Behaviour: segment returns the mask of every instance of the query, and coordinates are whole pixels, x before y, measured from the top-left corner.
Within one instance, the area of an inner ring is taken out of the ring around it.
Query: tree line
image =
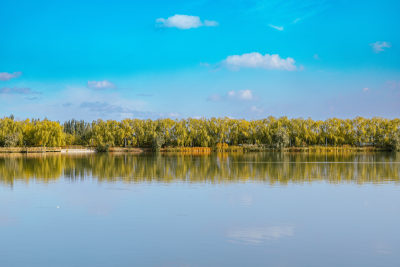
[[[13,116],[0,118],[0,146],[4,147],[27,146],[44,146],[51,147],[55,146],[76,145],[95,147],[130,147],[153,148],[157,150],[163,147],[214,147],[220,145],[232,146],[251,145],[279,149],[290,147],[329,146],[371,146],[394,150],[400,149],[400,119],[370,118],[370,119],[359,117],[352,119],[345,119],[331,118],[324,121],[298,118],[292,119],[285,117],[277,118],[273,117],[257,120],[251,120],[224,118],[196,119],[192,118],[179,120],[165,119],[150,120],[134,119],[125,119],[121,121],[109,120],[105,121],[100,119],[92,122],[70,120],[63,123],[56,121],[32,119],[22,120],[15,120]]]

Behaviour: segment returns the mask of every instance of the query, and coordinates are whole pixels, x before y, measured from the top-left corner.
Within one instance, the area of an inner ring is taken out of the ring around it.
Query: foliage
[[[65,145],[65,134],[62,127],[59,122],[44,120],[33,120],[17,121],[10,117],[6,117],[0,120],[0,147],[25,146],[32,146],[55,147]]]
[[[109,145],[98,145],[95,150],[97,151],[95,152],[108,152],[109,150]]]
[[[352,119],[345,119],[331,118],[324,121],[298,118],[292,119],[285,117],[278,118],[270,117],[264,119],[248,121],[241,119],[222,118],[198,119],[191,118],[178,120],[166,119],[151,120],[127,119],[120,121],[109,120],[105,121],[99,120],[89,123],[84,121],[71,120],[61,124],[57,122],[46,120],[33,120],[17,121],[12,117],[5,117],[0,120],[0,146],[47,146],[78,145],[96,147],[132,147],[151,148],[158,151],[162,148],[187,147],[212,147],[217,150],[226,149],[226,146],[232,147],[240,146],[254,148],[258,147],[280,149],[291,147],[332,146],[340,146],[363,147],[368,146],[396,150],[400,149],[400,119],[371,118],[367,119],[359,117]]]
[[[20,139],[20,134],[17,132],[13,132],[15,133],[10,134],[6,136],[5,135],[4,142],[4,147],[17,147]]]
[[[155,152],[161,151],[160,150],[162,146],[165,142],[165,140],[163,136],[159,134],[156,134],[153,138],[152,146],[152,150]]]

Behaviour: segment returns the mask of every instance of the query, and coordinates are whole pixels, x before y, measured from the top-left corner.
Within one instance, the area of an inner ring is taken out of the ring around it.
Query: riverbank
[[[75,153],[73,154],[82,153],[92,153],[96,152],[95,149],[91,148],[62,148],[61,151],[61,153]]]
[[[267,152],[271,151],[292,152],[314,153],[323,152],[368,152],[391,151],[386,148],[369,146],[367,147],[335,146],[321,146],[299,147],[274,148],[252,145],[246,145],[242,146],[231,146],[211,148],[212,147],[171,147],[161,148],[159,152],[178,152],[182,153],[205,154],[215,152]],[[0,153],[66,153],[73,154],[98,153],[94,147],[74,146],[72,147],[0,147]],[[136,148],[132,147],[128,148],[122,147],[110,147],[104,152],[115,153],[144,153],[154,151],[150,148]]]
[[[52,147],[0,147],[0,153],[5,153],[3,154],[12,153],[23,153],[27,154],[36,153],[94,153],[96,149],[83,147],[81,148],[72,148]]]
[[[0,147],[0,153],[37,153],[56,152],[62,152],[62,148],[60,147]]]

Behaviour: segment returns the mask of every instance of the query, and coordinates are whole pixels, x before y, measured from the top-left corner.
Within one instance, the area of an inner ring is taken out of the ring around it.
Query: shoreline
[[[200,154],[206,154],[216,152],[244,152],[242,153],[251,152],[292,152],[307,153],[330,152],[328,153],[337,152],[389,152],[390,150],[378,147],[357,147],[343,146],[339,147],[329,146],[289,147],[280,149],[257,146],[233,146],[231,147],[220,148],[202,147],[173,147],[161,148],[159,152],[165,153],[174,152]],[[96,148],[92,147],[16,147],[0,147],[0,154],[6,154],[17,153],[21,154],[42,153],[78,154],[103,153],[96,151]],[[126,153],[137,154],[149,152],[154,152],[151,148],[134,148],[114,147],[110,147],[106,153]]]

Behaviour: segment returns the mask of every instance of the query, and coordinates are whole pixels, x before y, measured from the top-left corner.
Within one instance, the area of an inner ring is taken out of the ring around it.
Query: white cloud
[[[210,27],[214,27],[219,25],[220,24],[216,21],[209,20],[205,20],[203,24],[204,24],[204,26]]]
[[[147,101],[124,94],[118,90],[111,90],[106,93],[100,90],[95,90],[88,88],[84,85],[79,87],[71,86],[64,87],[63,90],[57,90],[52,94],[48,94],[32,91],[25,89],[4,89],[3,94],[0,94],[0,109],[5,111],[10,110],[16,115],[23,118],[29,113],[29,117],[42,118],[46,117],[50,119],[63,121],[73,118],[91,121],[99,118],[119,120],[126,118],[141,118],[145,119],[150,118],[155,119],[160,117],[165,113],[158,112],[151,109]],[[40,97],[40,101],[32,101],[34,96]]]
[[[388,42],[384,41],[383,42],[381,41],[377,41],[377,42],[370,44],[372,46],[373,50],[375,53],[379,53],[385,50],[383,49],[385,48],[390,48],[391,46],[392,45]]]
[[[209,20],[201,21],[200,17],[196,16],[184,15],[176,14],[176,15],[166,18],[168,19],[162,18],[160,18],[156,19],[156,23],[157,23],[161,26],[169,28],[187,29],[196,28],[203,26],[209,27],[213,27],[218,25],[218,22]]]
[[[237,90],[239,91],[232,90],[228,92],[227,93],[225,96],[220,96],[222,95],[216,94],[211,95],[206,99],[209,101],[216,102],[224,100],[235,100],[246,101],[250,101],[254,100],[254,96],[252,90],[246,89],[244,90]]]
[[[365,87],[364,89],[363,87],[363,92],[368,92],[369,90],[369,88]]]
[[[139,118],[154,118],[158,116],[147,108],[147,103],[148,102],[123,95],[117,90],[112,90],[106,93],[100,90],[95,90],[83,87],[68,87],[58,94],[56,99],[49,99],[44,105],[48,106],[42,108],[47,109],[46,113],[59,114],[58,116],[66,119],[73,118],[89,120],[94,120],[99,118],[106,119],[120,119],[136,117]],[[56,109],[56,111],[50,111],[50,110]]]
[[[236,93],[236,92],[232,90],[233,91],[230,91],[227,93],[228,97],[232,98],[235,97]]]
[[[228,93],[228,97],[237,99],[242,100],[253,100],[253,94],[251,90],[247,89],[245,90],[233,91],[229,91]]]
[[[252,2],[249,6],[246,14],[250,16],[265,20],[268,20],[268,23],[272,23],[278,21],[285,24],[294,24],[299,23],[304,20],[308,19],[321,13],[328,9],[332,5],[332,1],[324,0],[301,0],[303,1],[295,0],[258,0],[254,1],[247,1]],[[266,18],[265,14],[269,14]]]
[[[221,95],[217,94],[213,94],[211,95],[206,99],[209,101],[216,102],[221,101],[223,97]]]
[[[301,21],[303,19],[299,18],[296,18],[293,22],[293,24],[295,24]]]
[[[30,88],[22,88],[12,87],[14,88],[6,87],[2,87],[4,88],[0,88],[0,94],[13,94],[24,95],[39,94],[39,92],[34,91]]]
[[[282,58],[277,54],[267,54],[263,55],[257,52],[249,53],[240,55],[236,55],[228,56],[223,62],[227,67],[232,69],[249,68],[275,69],[280,70],[284,70],[291,71],[296,70],[295,61],[292,57],[287,57],[286,59]]]
[[[283,31],[284,29],[284,27],[282,26],[278,26],[271,24],[268,25],[268,26],[279,31]]]
[[[250,111],[254,113],[260,114],[264,112],[264,109],[260,107],[255,106],[251,106]]]
[[[210,64],[206,62],[202,62],[201,61],[200,66],[205,67],[211,67],[211,64]]]
[[[19,77],[22,73],[20,72],[15,72],[11,73],[5,72],[1,72],[0,75],[0,81],[7,81],[11,79]]]
[[[102,102],[96,101],[94,102],[82,102],[79,106],[79,108],[83,109],[87,112],[91,113],[92,114],[97,114],[97,116],[102,117],[106,116],[107,115],[115,115],[125,117],[130,117],[147,118],[155,114],[148,112],[140,111],[135,109],[117,104],[113,104],[106,102]]]
[[[88,81],[87,83],[87,87],[93,89],[99,89],[97,90],[104,89],[112,89],[117,87],[112,83],[106,80],[102,80],[104,81]]]
[[[181,114],[177,112],[172,112],[165,114],[167,115],[166,118],[177,118],[181,116]]]

